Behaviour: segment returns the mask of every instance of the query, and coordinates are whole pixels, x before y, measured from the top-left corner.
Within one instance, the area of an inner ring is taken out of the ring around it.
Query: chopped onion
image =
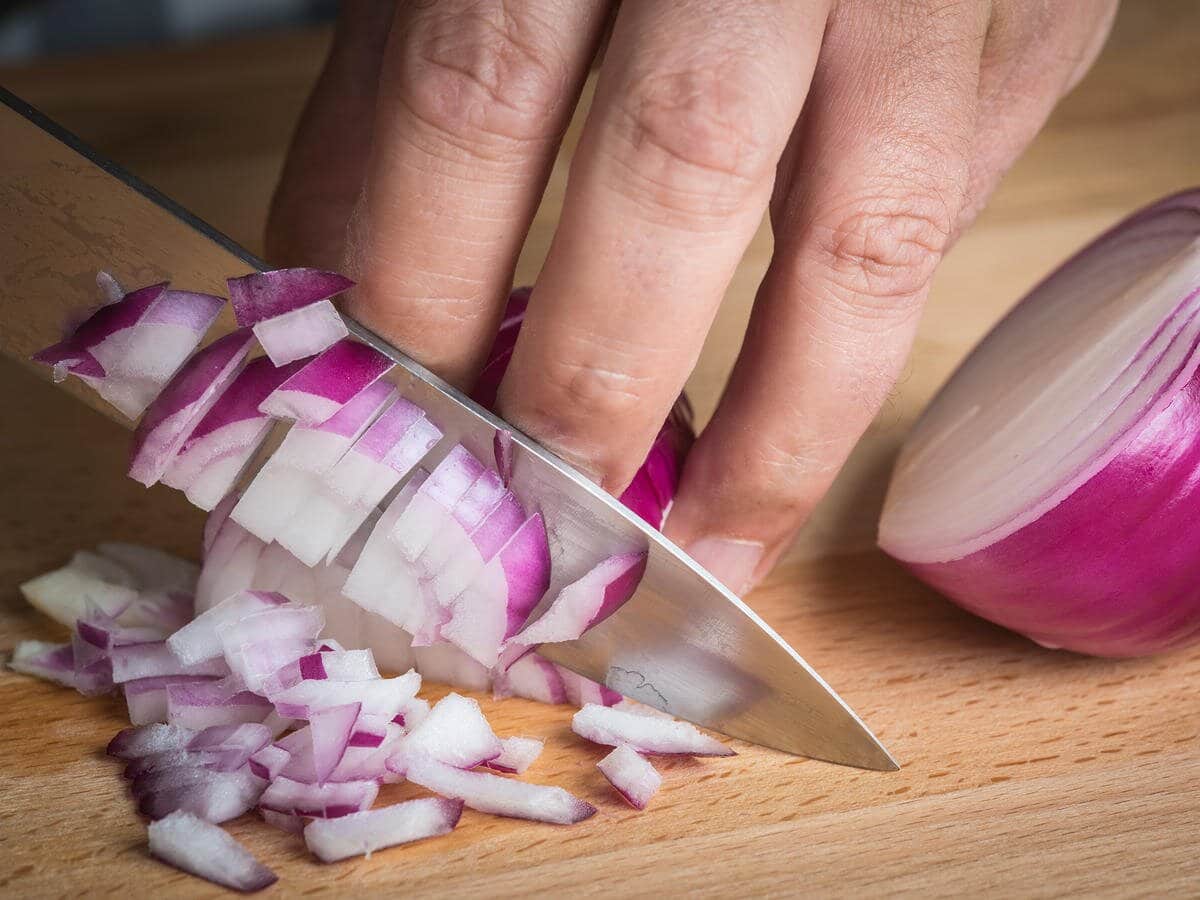
[[[21,593],[31,605],[59,623],[71,627],[85,612],[85,603],[90,602],[110,616],[119,616],[138,600],[138,592],[134,587],[105,580],[74,559],[68,565],[28,580],[19,586]]]
[[[1200,559],[1196,554],[1197,417],[1200,399],[1200,190],[1169,197],[1135,214],[1094,241],[1040,284],[995,327],[948,381],[915,426],[897,462],[880,523],[879,544],[921,578],[972,611],[1049,646],[1108,656],[1131,656],[1170,649],[1200,639]]]
[[[315,712],[332,707],[356,702],[361,703],[361,710],[364,714],[392,719],[417,694],[422,678],[413,670],[395,678],[347,682],[324,680],[306,680],[273,696],[272,701],[280,715],[308,719]]]
[[[57,644],[31,640],[18,643],[9,662],[9,669],[28,674],[72,688],[76,687],[73,652],[70,644]]]
[[[412,651],[416,667],[423,677],[433,681],[467,690],[478,691],[488,690],[492,683],[492,675],[490,670],[453,645],[439,643],[425,647],[414,647]]]
[[[155,548],[132,543],[112,541],[100,543],[97,548],[100,555],[119,565],[131,574],[137,587],[144,590],[169,592],[194,590],[199,573],[199,567],[193,562]]]
[[[167,646],[176,657],[186,664],[194,664],[223,656],[223,648],[220,631],[225,625],[235,623],[250,614],[282,606],[288,602],[287,598],[277,593],[257,591],[243,591],[229,597],[197,617],[167,639]]]
[[[325,783],[342,760],[350,741],[361,709],[361,703],[354,702],[313,711],[309,717],[310,723],[309,729],[313,748],[313,764],[317,783]]]
[[[315,818],[334,818],[361,811],[370,807],[376,798],[379,787],[374,780],[342,782],[330,782],[322,785],[305,783],[284,777],[279,777],[270,783],[259,799],[259,803],[262,808],[281,813],[299,815]]]
[[[270,730],[262,723],[242,723],[238,724],[210,727],[196,734],[187,745],[188,750],[235,751],[250,756],[267,745],[271,738]]]
[[[609,616],[632,596],[641,580],[646,564],[646,553],[627,553],[610,557],[597,565],[581,578],[564,587],[544,614],[513,639],[515,643],[530,646],[543,643],[574,640],[582,635],[586,630]]]
[[[495,735],[475,700],[451,693],[435,704],[423,721],[409,732],[403,746],[403,755],[419,754],[459,768],[473,768],[498,757],[504,751],[500,739]],[[405,767],[402,762],[394,771],[403,772]]]
[[[178,726],[162,724],[150,724],[145,726],[124,729],[111,740],[106,749],[106,754],[120,759],[129,760],[142,756],[173,750],[185,749],[196,734],[195,730]]]
[[[238,724],[246,722],[261,722],[271,707],[266,699],[248,691],[229,692],[217,684],[208,682],[171,684],[167,686],[168,708],[167,723],[199,730],[218,725]]]
[[[168,715],[168,700],[167,687],[172,684],[183,684],[216,681],[213,677],[199,676],[172,675],[166,676],[150,677],[128,681],[121,685],[130,722],[134,725],[143,725],[166,722]]]
[[[149,818],[160,819],[182,809],[208,822],[218,823],[234,819],[253,808],[263,790],[263,782],[247,771],[223,772],[205,768],[184,765],[145,773],[132,781],[131,790],[138,802],[138,811]]]
[[[405,775],[408,780],[443,796],[461,800],[468,807],[490,814],[566,825],[575,824],[595,814],[597,808],[560,788],[531,784],[492,774],[462,770],[428,758],[415,755],[405,761]]]
[[[536,760],[541,754],[544,748],[544,743],[537,739],[521,737],[509,737],[501,740],[501,751],[499,755],[483,763],[484,767],[497,771],[514,774],[523,774]]]
[[[349,332],[340,314],[330,301],[326,300],[256,324],[253,331],[270,359],[276,365],[284,365],[319,353],[347,336]]]
[[[265,694],[270,697],[298,684],[305,679],[326,679],[338,681],[355,681],[377,679],[380,675],[371,650],[329,650],[307,654],[279,668],[261,683]]]
[[[588,704],[576,713],[572,720],[572,730],[580,736],[595,743],[617,746],[627,744],[640,753],[655,755],[719,756],[735,756],[735,751],[720,742],[702,733],[689,723],[642,715],[596,704]]]
[[[297,815],[282,813],[260,808],[259,812],[264,822],[286,832],[299,835],[303,833],[305,825],[305,819]]]
[[[322,861],[327,863],[374,852],[381,849],[449,833],[458,823],[463,806],[462,801],[439,798],[421,798],[377,809],[355,813],[335,819],[315,819],[304,828],[304,838],[309,850]]]
[[[241,329],[220,338],[195,354],[171,380],[146,411],[134,433],[129,476],[149,487],[158,481],[192,431],[233,380],[253,341],[253,336],[249,330]]]
[[[348,339],[337,342],[305,365],[270,394],[260,407],[263,412],[280,419],[294,419],[298,424],[311,427],[325,422],[363,391],[374,384],[395,365],[390,359],[367,345]]]
[[[331,298],[353,287],[355,282],[337,273],[311,268],[289,268],[255,273],[226,280],[231,302],[238,325],[248,327]]]
[[[277,881],[276,874],[260,863],[233,838],[220,828],[185,812],[176,812],[148,826],[150,854],[184,871],[225,887],[244,892],[253,892],[266,888]]]
[[[644,810],[647,804],[661,786],[662,779],[651,763],[630,746],[626,744],[619,744],[615,749],[597,763],[597,767],[618,793],[635,809]]]
[[[497,697],[517,696],[549,704],[562,704],[568,702],[565,685],[560,673],[560,669],[552,662],[534,653],[528,653],[497,674],[494,683],[494,690]]]
[[[257,776],[265,780],[272,781],[277,778],[288,764],[292,755],[289,751],[275,744],[269,744],[251,755],[248,761],[249,770]]]
[[[214,659],[192,664],[184,664],[170,650],[164,640],[114,647],[109,652],[113,682],[119,684],[137,679],[177,675],[212,676],[220,677],[228,674],[229,670],[223,659]]]

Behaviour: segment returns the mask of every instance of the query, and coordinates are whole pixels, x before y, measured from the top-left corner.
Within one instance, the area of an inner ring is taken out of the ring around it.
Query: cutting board
[[[645,814],[616,801],[593,766],[602,753],[569,733],[570,708],[481,698],[498,732],[544,738],[548,748],[528,777],[571,790],[600,807],[594,819],[570,829],[467,813],[452,836],[333,866],[314,864],[295,839],[247,817],[230,830],[281,874],[274,895],[402,892],[417,896],[609,895],[712,896],[773,894],[1056,895],[1194,894],[1200,890],[1200,649],[1135,662],[1097,660],[1046,650],[965,614],[913,580],[873,547],[874,528],[891,459],[914,415],[974,341],[1051,265],[1121,214],[1162,194],[1200,181],[1200,5],[1185,1],[1127,3],[1106,54],[1005,182],[987,213],[942,266],[910,366],[831,494],[779,570],[748,599],[856,708],[904,766],[898,773],[866,773],[734,743],[739,755],[729,760],[660,762],[665,787]],[[252,249],[258,246],[265,207],[290,129],[329,37],[317,31],[227,44],[69,61],[0,72],[0,81]],[[209,896],[220,892],[153,861],[115,765],[101,754],[124,719],[118,700],[90,700],[3,670],[0,674],[0,895],[14,897],[132,895]],[[25,607],[14,585],[104,538],[135,539],[196,556],[201,518],[176,494],[123,479],[127,434],[9,361],[0,362],[0,652],[24,638],[55,638],[56,630]],[[753,293],[771,249],[764,229],[739,271],[690,387],[702,417],[710,412],[737,348]],[[532,280],[552,233],[567,169],[560,160],[518,273]],[[397,785],[384,798],[408,795]]]

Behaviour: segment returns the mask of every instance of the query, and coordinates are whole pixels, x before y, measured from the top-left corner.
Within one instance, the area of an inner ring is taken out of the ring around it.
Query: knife
[[[645,574],[636,594],[613,615],[574,641],[541,646],[541,654],[626,696],[725,734],[791,753],[868,769],[891,770],[899,766],[854,712],[799,655],[749,608],[669,540],[550,452],[475,403],[359,323],[347,318],[349,331],[396,362],[394,379],[402,395],[422,408],[445,432],[444,446],[458,440],[482,460],[490,457],[496,430],[507,429],[513,436],[514,454],[511,488],[521,498],[536,498],[550,531],[553,579],[548,596],[610,554],[640,549],[648,552]],[[20,99],[0,87],[0,275],[5,305],[0,340],[4,352],[26,364],[32,352],[58,339],[67,316],[95,296],[94,272],[105,268],[132,285],[167,280],[187,289],[225,294],[224,278],[270,267],[172,201],[112,163]],[[131,424],[71,378],[62,385],[127,428]],[[215,330],[233,327],[227,309]]]

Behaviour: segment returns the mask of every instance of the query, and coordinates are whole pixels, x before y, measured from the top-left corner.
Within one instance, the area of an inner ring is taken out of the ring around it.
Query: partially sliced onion
[[[513,774],[523,774],[536,760],[541,754],[544,748],[544,743],[540,740],[516,736],[501,739],[501,751],[498,756],[483,763],[484,767],[497,771]]]
[[[304,836],[307,847],[320,860],[327,863],[361,855],[369,856],[373,851],[449,833],[458,823],[463,806],[461,801],[438,798],[421,798],[377,809],[355,813],[336,819],[315,819],[304,828]]]
[[[184,871],[225,887],[244,892],[254,892],[265,888],[278,881],[275,873],[260,863],[240,844],[222,829],[186,812],[177,812],[150,824],[148,828],[150,854]]]
[[[945,385],[916,425],[897,462],[880,523],[879,544],[924,580],[975,613],[1027,635],[1043,645],[1108,656],[1129,656],[1166,650],[1200,639],[1200,557],[1196,556],[1199,454],[1196,437],[1200,403],[1200,190],[1162,200],[1127,219],[1089,245],[1040,284],[995,327]]]
[[[135,431],[131,450],[130,477],[149,487],[158,481],[192,431],[233,380],[253,341],[253,334],[247,329],[241,329],[221,337],[195,354],[171,380],[146,411]]]
[[[581,578],[562,589],[546,612],[513,639],[515,643],[531,646],[542,643],[575,640],[589,628],[608,617],[632,596],[641,580],[646,564],[646,553],[627,553],[609,557],[598,564]]]
[[[292,516],[317,492],[322,478],[342,457],[371,423],[396,398],[395,388],[384,382],[377,382],[359,392],[333,415],[318,425],[310,427],[298,424],[292,427],[279,447],[255,476],[230,514],[231,518],[263,541],[269,542],[286,529]]]
[[[498,757],[503,752],[503,746],[484,716],[476,700],[451,693],[435,704],[423,721],[409,732],[403,746],[403,755],[419,754],[459,768],[473,768]],[[394,771],[404,772],[402,765]]]
[[[653,755],[726,756],[736,755],[735,751],[701,732],[689,723],[658,718],[595,704],[588,704],[576,713],[572,720],[572,731],[591,742],[613,746],[627,744],[640,753]]]
[[[644,810],[649,801],[660,788],[662,779],[651,763],[630,746],[626,744],[621,744],[597,763],[597,767],[618,793],[635,809]]]
[[[203,509],[211,511],[228,493],[272,429],[272,419],[258,409],[261,402],[296,370],[296,365],[277,367],[267,358],[259,358],[248,363],[190,434],[162,477],[163,483],[185,492],[190,502]]]
[[[405,775],[408,780],[443,796],[460,800],[468,807],[490,814],[566,825],[575,824],[595,814],[596,808],[561,788],[531,784],[487,773],[462,770],[425,757],[415,756],[406,760]]]
[[[196,618],[167,639],[167,646],[174,655],[185,664],[194,664],[223,656],[223,650],[220,629],[227,624],[233,623],[251,614],[282,606],[289,601],[282,594],[258,591],[245,591],[230,596]]]
[[[343,782],[330,782],[322,785],[305,783],[284,777],[278,777],[268,786],[259,799],[259,805],[263,808],[277,812],[316,818],[335,818],[368,809],[377,797],[379,786],[374,780]]]
[[[305,365],[269,395],[260,407],[263,412],[280,419],[294,419],[298,424],[311,427],[326,421],[363,391],[374,384],[395,365],[392,361],[371,347],[353,340],[346,339],[337,342]]]

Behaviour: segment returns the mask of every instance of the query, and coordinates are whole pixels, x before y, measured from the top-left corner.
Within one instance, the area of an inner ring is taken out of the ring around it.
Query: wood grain
[[[874,526],[890,461],[913,416],[968,348],[1039,275],[1090,235],[1140,203],[1200,181],[1200,5],[1182,2],[1126,2],[1113,40],[1093,73],[1064,104],[941,271],[907,374],[806,533],[752,603],[864,715],[904,766],[898,774],[867,773],[790,757],[740,744],[733,760],[665,763],[665,787],[644,815],[613,800],[593,766],[600,754],[569,734],[569,710],[518,701],[484,702],[499,732],[544,737],[549,747],[530,777],[573,790],[601,807],[595,818],[570,830],[468,814],[452,836],[345,864],[321,867],[291,837],[246,819],[231,830],[281,873],[278,895],[400,892],[424,895],[775,895],[1056,896],[1194,895],[1200,892],[1200,701],[1200,650],[1122,663],[1050,652],[963,613],[905,575],[873,548]],[[327,40],[324,33],[303,33],[240,43],[63,62],[0,73],[2,82],[237,239],[254,249],[287,135]],[[0,687],[0,895],[18,897],[150,895],[213,896],[220,892],[153,862],[114,765],[97,754],[124,718],[118,701],[91,700],[3,671]],[[14,585],[100,539],[120,536],[195,554],[201,518],[178,495],[123,480],[126,434],[9,361],[0,364],[0,464],[5,502],[0,510],[0,649],[55,631],[25,608]],[[703,416],[711,410],[734,355],[771,242],[764,230],[746,256],[691,385]],[[521,263],[520,276],[531,279],[549,242],[566,173],[561,159]]]

